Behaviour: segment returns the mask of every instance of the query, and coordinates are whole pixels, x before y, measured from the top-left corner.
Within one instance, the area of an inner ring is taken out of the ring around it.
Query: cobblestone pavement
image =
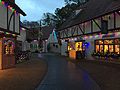
[[[89,75],[74,64],[74,63],[66,61],[66,59],[65,58],[58,55],[52,54],[44,54],[41,56],[40,54],[39,56],[45,59],[45,60],[48,64],[48,71],[44,79],[40,85],[35,89],[37,90],[101,90],[99,86],[96,83]]]

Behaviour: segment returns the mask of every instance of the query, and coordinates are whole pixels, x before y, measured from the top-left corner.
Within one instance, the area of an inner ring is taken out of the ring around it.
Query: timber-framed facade
[[[90,58],[93,52],[97,52],[97,48],[95,43],[96,43],[97,40],[108,40],[108,42],[111,46],[98,46],[99,50],[102,49],[101,52],[106,53],[110,50],[108,49],[112,49],[111,53],[115,53],[120,54],[120,47],[117,43],[117,46],[113,46],[112,45],[109,40],[113,39],[118,38],[118,42],[119,44],[120,32],[120,1],[103,0],[99,0],[93,1],[95,0],[89,0],[89,2],[87,2],[85,6],[87,8],[83,8],[81,12],[79,12],[79,15],[78,15],[73,19],[66,21],[61,27],[58,31],[58,32],[60,36],[59,38],[62,40],[62,47],[66,47],[66,49],[62,49],[61,52],[62,55],[66,55],[66,53],[64,52],[68,51],[66,39],[69,42],[73,42],[82,40],[86,40],[84,41],[90,44],[89,45],[86,49],[86,56]],[[115,43],[115,41],[112,42]]]
[[[4,69],[9,68],[15,66],[15,56],[16,46],[15,48],[17,36],[18,35],[20,34],[20,15],[21,13],[24,17],[26,14],[15,4],[15,0],[9,1],[11,0],[0,0],[0,69]]]

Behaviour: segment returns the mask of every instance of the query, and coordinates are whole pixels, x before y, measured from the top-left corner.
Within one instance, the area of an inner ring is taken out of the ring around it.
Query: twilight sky
[[[43,14],[43,13],[47,12],[54,13],[55,9],[58,8],[62,8],[60,7],[64,6],[64,0],[16,0],[16,4],[28,15],[24,17],[22,15],[21,17],[21,21],[25,20],[34,21],[40,20]]]

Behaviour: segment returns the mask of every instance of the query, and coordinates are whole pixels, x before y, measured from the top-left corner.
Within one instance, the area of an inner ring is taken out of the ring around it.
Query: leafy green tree
[[[77,4],[81,4],[87,2],[89,0],[64,0],[66,4],[76,3]]]
[[[56,22],[57,18],[54,14],[50,13],[46,12],[48,13],[44,13],[42,19],[42,25],[47,26],[51,25],[55,25],[55,20]]]

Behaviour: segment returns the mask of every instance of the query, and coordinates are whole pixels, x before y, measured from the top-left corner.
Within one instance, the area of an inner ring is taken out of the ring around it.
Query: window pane
[[[103,44],[103,41],[101,40],[99,40],[99,44]]]
[[[103,52],[103,45],[100,45],[100,52]]]
[[[113,48],[114,50],[113,45],[109,45],[109,52],[114,52],[114,51]]]
[[[113,44],[113,40],[104,40],[104,44]]]
[[[99,50],[99,45],[96,45],[96,52],[100,51]]]
[[[120,54],[120,52],[119,45],[115,45],[115,52],[118,54]]]
[[[120,40],[119,39],[115,39],[115,44],[120,44]]]
[[[107,53],[108,51],[108,45],[104,45],[104,52]]]

